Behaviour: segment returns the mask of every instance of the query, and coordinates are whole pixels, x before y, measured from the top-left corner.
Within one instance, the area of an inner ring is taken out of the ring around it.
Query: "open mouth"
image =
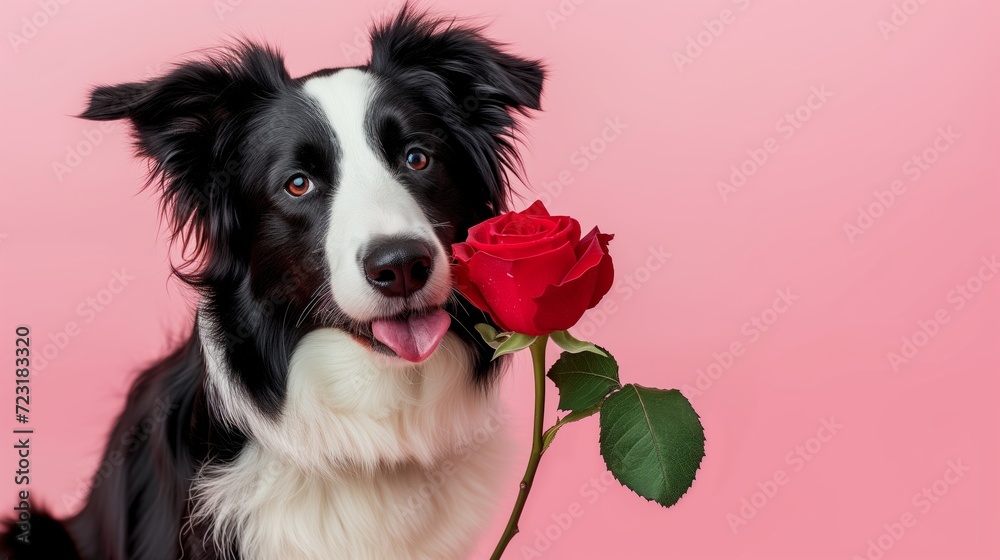
[[[439,345],[450,327],[451,317],[442,307],[412,310],[397,315],[375,319],[370,322],[359,325],[349,331],[359,342],[369,345],[372,349],[389,355],[393,355],[414,363],[427,359]]]

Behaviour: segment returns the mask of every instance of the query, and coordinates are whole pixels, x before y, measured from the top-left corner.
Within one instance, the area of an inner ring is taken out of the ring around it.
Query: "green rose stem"
[[[543,432],[546,376],[545,369],[545,352],[548,335],[537,338],[529,347],[534,367],[535,395],[535,404],[532,447],[530,456],[514,507],[503,534],[492,555],[490,560],[499,560],[511,540],[519,530],[518,523],[533,483],[534,478],[543,452]]]

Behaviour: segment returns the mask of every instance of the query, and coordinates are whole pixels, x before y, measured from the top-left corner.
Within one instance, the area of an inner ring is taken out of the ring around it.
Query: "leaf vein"
[[[668,475],[666,471],[666,467],[663,455],[649,419],[649,415],[644,402],[636,386],[632,386],[633,389],[643,410],[643,416],[646,421],[654,448],[657,452],[658,462],[665,486],[668,479]]]

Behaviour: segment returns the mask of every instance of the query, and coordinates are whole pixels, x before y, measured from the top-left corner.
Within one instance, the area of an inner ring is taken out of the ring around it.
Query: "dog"
[[[84,119],[129,121],[138,154],[151,162],[150,185],[159,191],[173,238],[184,256],[173,272],[200,294],[193,330],[180,347],[137,377],[104,452],[110,471],[97,474],[84,509],[64,521],[36,511],[27,545],[11,522],[0,547],[11,558],[108,560],[215,559],[441,559],[465,557],[493,511],[505,456],[495,383],[501,372],[472,326],[490,320],[451,289],[450,249],[474,225],[505,210],[511,195],[508,177],[521,171],[517,147],[521,121],[539,109],[545,73],[542,62],[513,55],[476,27],[405,8],[371,30],[372,57],[365,66],[321,70],[293,79],[275,49],[245,41],[179,65],[160,78],[93,89]]]

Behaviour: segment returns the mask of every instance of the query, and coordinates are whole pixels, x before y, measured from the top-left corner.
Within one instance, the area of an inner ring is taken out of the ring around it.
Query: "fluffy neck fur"
[[[503,422],[494,393],[474,384],[470,373],[474,359],[467,344],[450,333],[436,353],[424,363],[409,366],[374,354],[341,330],[319,329],[307,334],[295,348],[288,369],[288,392],[280,416],[256,414],[231,379],[212,337],[201,336],[208,370],[207,385],[210,401],[223,418],[248,435],[248,443],[233,461],[201,469],[193,485],[195,523],[210,526],[209,535],[221,552],[235,541],[240,558],[385,558],[461,558],[492,510],[498,476],[503,470],[504,444],[498,433]]]

